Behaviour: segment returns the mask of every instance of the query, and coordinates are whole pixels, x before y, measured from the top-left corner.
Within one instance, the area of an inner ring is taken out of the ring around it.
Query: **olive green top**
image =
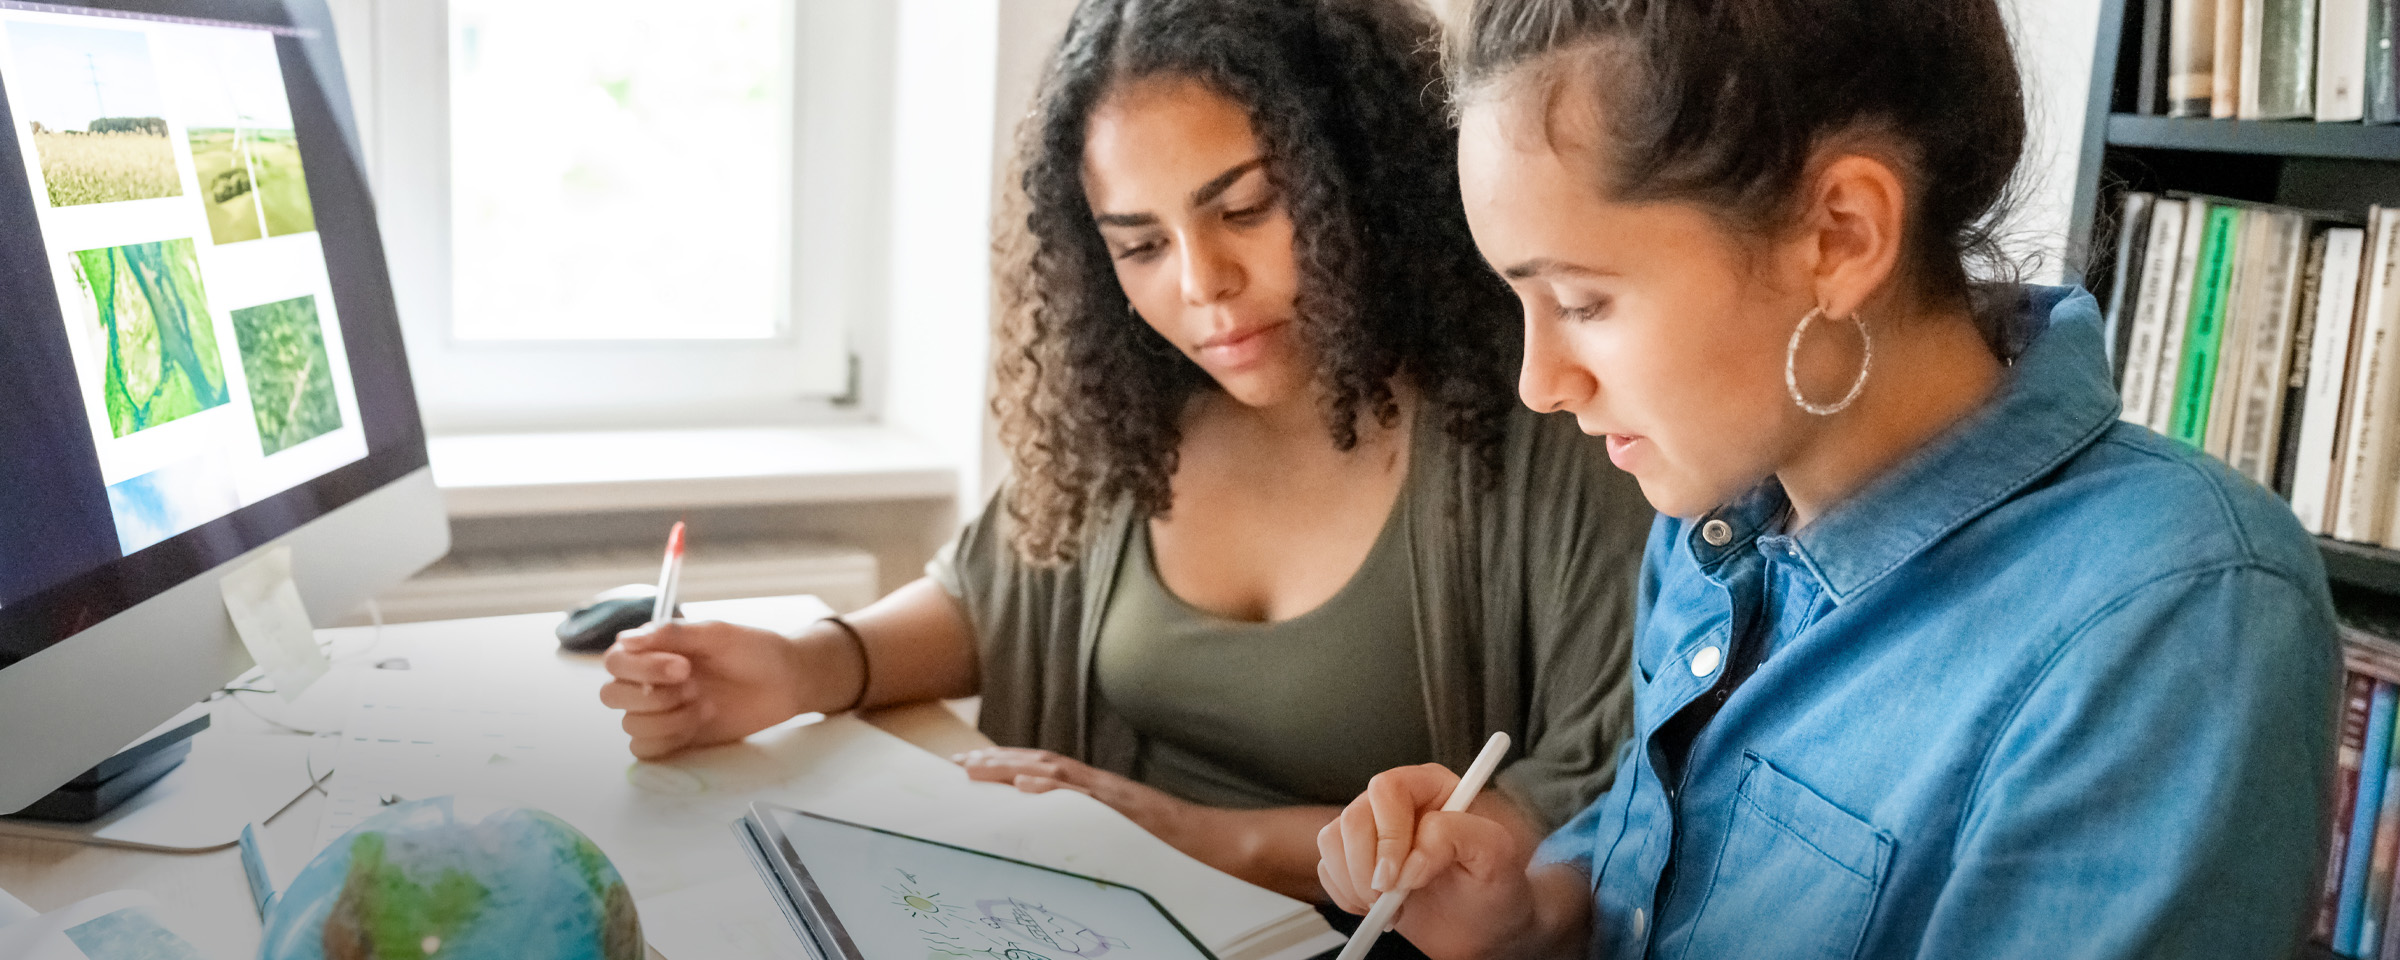
[[[1409,568],[1404,481],[1402,494],[1359,568],[1338,592],[1317,607],[1289,620],[1261,623],[1226,618],[1195,608],[1170,591],[1157,572],[1148,522],[1133,524],[1100,629],[1094,665],[1095,693],[1127,721],[1139,739],[1133,777],[1174,795],[1211,806],[1241,808],[1348,803],[1368,779],[1385,769],[1422,762],[1431,755],[1430,732],[1422,702],[1423,676],[1414,656],[1413,591]]]
[[[1463,771],[1492,731],[1507,731],[1515,743],[1492,784],[1523,807],[1547,833],[1607,789],[1631,722],[1630,649],[1642,552],[1653,514],[1633,480],[1608,462],[1602,441],[1581,434],[1570,416],[1512,410],[1494,473],[1430,421],[1412,433],[1409,494],[1394,520],[1407,530],[1409,641],[1389,649],[1417,665],[1432,761]],[[980,728],[999,744],[1049,750],[1133,777],[1143,739],[1116,704],[1096,695],[1095,657],[1123,555],[1139,526],[1128,503],[1109,504],[1072,562],[1051,567],[1024,563],[1009,546],[1007,511],[996,498],[927,569],[957,601],[979,644]],[[1294,671],[1281,657],[1227,667],[1251,683]],[[1353,739],[1345,726],[1319,731],[1325,754]]]

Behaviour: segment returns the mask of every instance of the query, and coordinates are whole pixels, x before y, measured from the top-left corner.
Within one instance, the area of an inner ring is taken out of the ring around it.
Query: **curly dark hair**
[[[1108,505],[1126,497],[1139,517],[1167,511],[1186,401],[1215,381],[1134,315],[1091,214],[1081,179],[1087,120],[1098,103],[1129,81],[1154,77],[1188,78],[1244,106],[1293,221],[1300,282],[1296,326],[1318,357],[1314,378],[1331,438],[1341,450],[1356,447],[1361,417],[1396,424],[1395,375],[1409,376],[1429,416],[1468,450],[1476,470],[1496,469],[1516,361],[1516,301],[1475,252],[1460,201],[1435,21],[1411,0],[1085,0],[1077,9],[1019,134],[1020,195],[1000,228],[1002,315],[994,410],[1016,471],[1006,500],[1014,548],[1029,563],[1054,564],[1072,560]]]

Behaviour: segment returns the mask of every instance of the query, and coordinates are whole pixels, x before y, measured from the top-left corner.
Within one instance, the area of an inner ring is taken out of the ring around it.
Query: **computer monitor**
[[[431,475],[354,123],[325,0],[139,0],[62,4],[0,0],[0,427],[0,813],[33,803],[250,667],[217,584],[226,569],[271,546],[288,546],[299,593],[314,618],[337,617],[447,552],[447,524]]]

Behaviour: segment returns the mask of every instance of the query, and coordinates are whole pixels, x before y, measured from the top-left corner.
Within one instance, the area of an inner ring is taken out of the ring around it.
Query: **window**
[[[886,4],[767,0],[333,0],[421,404],[435,432],[774,423],[855,419],[856,343],[872,341],[885,298],[893,18]]]
[[[670,4],[600,0],[453,0],[450,105],[454,287],[453,335],[462,340],[774,339],[788,320],[788,239],[782,231],[790,184],[790,27],[787,4],[774,0],[731,0]]]

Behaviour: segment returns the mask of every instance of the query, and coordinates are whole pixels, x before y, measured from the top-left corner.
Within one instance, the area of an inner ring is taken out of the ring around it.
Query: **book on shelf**
[[[2344,710],[2337,755],[2337,775],[2326,843],[2325,867],[2312,933],[2313,941],[2330,945],[2335,934],[2347,843],[2350,834],[2370,706],[2377,683],[2373,676],[2352,671],[2345,678]]]
[[[2320,122],[2358,121],[2364,118],[2365,61],[2367,52],[2368,0],[2323,0],[2318,12],[2317,69],[2313,118]]]
[[[2210,204],[2197,257],[2191,300],[2174,389],[2167,435],[2196,448],[2204,445],[2220,352],[2221,323],[2232,276],[2232,261],[2237,254],[2241,208],[2230,204]]]
[[[2363,72],[2364,118],[2369,123],[2400,123],[2400,87],[2394,84],[2400,77],[2400,71],[2395,71],[2395,27],[2400,25],[2395,6],[2400,0],[2366,0],[2368,17],[2367,29],[2362,39],[2365,57]]]
[[[2234,397],[2224,459],[2234,468],[2263,487],[2273,487],[2278,471],[2291,369],[2295,366],[2293,347],[2302,327],[2299,302],[2311,220],[2294,210],[2267,209],[2252,213],[2256,228],[2249,239],[2255,243],[2254,256],[2248,259],[2242,306],[2242,352],[2234,369]]]
[[[2155,194],[2136,191],[2124,195],[2114,256],[2113,277],[2105,319],[2105,344],[2113,375],[2121,379],[2125,363],[2127,341],[2130,334],[2128,311],[2133,298],[2132,289],[2137,280],[2149,233],[2150,216],[2158,198]]]
[[[2271,120],[2313,117],[2314,111],[2318,0],[2243,0],[2242,64],[2239,81],[2239,116],[2244,119]]]
[[[2185,199],[2185,219],[2176,255],[2174,275],[2165,307],[2166,316],[2161,335],[2157,368],[2151,380],[2151,393],[2145,425],[2162,434],[2169,434],[2175,410],[2180,368],[2183,360],[2201,250],[2214,203],[2208,198],[2193,196]]]
[[[2218,119],[2239,118],[2243,52],[2243,28],[2246,9],[2251,0],[2217,0],[2215,25],[2210,117]]]
[[[2300,420],[2289,491],[2296,515],[2311,534],[2329,534],[2327,507],[2350,354],[2365,230],[2338,226],[2321,234],[2322,257],[2312,284],[2314,324],[2302,393]]]
[[[2187,200],[2169,197],[2154,202],[2138,275],[2121,278],[2118,283],[2133,296],[2122,374],[2123,420],[2147,426],[2152,422],[2157,377],[2185,221]]]
[[[2361,955],[2379,955],[2383,943],[2392,887],[2392,871],[2395,854],[2400,852],[2400,750],[2389,750],[2387,756],[2384,787],[2375,821],[2375,840],[2370,850],[2368,877],[2363,900],[2363,913],[2354,950]]]
[[[2169,115],[2175,117],[2208,117],[2213,99],[2216,46],[2215,38],[2218,0],[2170,0],[2170,19],[2168,27],[2167,104]]]
[[[2368,543],[2383,542],[2392,461],[2394,401],[2400,401],[2392,380],[2400,336],[2394,336],[2395,321],[2400,321],[2400,298],[2392,288],[2396,254],[2400,254],[2400,210],[2379,207],[2372,213],[2372,251],[2362,283],[2363,303],[2353,332],[2352,361],[2343,416],[2346,422],[2335,462],[2341,466],[2334,501],[2333,537]]]
[[[2236,418],[2235,409],[2241,397],[2241,374],[2247,361],[2247,349],[2254,324],[2254,308],[2264,277],[2258,264],[2267,242],[2261,234],[2267,220],[2260,211],[2239,207],[2231,208],[2235,218],[2225,259],[2224,293],[2218,305],[2214,356],[2207,379],[2196,446],[2229,464]]]
[[[2138,71],[2135,112],[2144,115],[2162,115],[2167,113],[2166,67],[2167,23],[2169,0],[2141,0]]]
[[[2284,394],[2277,433],[2275,461],[2270,488],[2283,494],[2288,500],[2292,495],[2307,383],[2311,369],[2319,299],[2321,293],[2324,259],[2332,226],[2328,224],[2312,224],[2304,247],[2295,300],[2288,366],[2283,386]]]
[[[2357,790],[2354,798],[2349,842],[2345,850],[2344,869],[2332,948],[2356,957],[2366,914],[2366,896],[2376,827],[2388,774],[2395,692],[2392,682],[2378,681],[2372,698]]]

